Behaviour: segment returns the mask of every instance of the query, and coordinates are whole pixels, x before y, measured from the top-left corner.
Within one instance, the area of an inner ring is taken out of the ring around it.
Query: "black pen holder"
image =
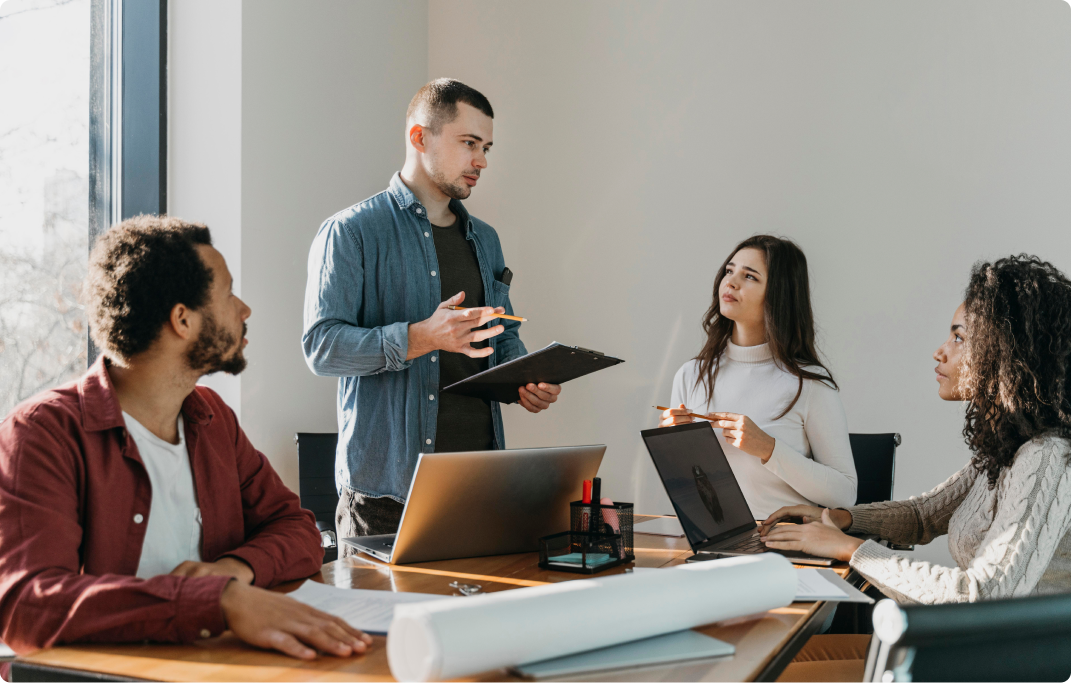
[[[635,560],[633,552],[633,504],[616,502],[610,505],[588,504],[577,501],[571,503],[571,530],[540,538],[540,567],[549,570],[591,574]]]

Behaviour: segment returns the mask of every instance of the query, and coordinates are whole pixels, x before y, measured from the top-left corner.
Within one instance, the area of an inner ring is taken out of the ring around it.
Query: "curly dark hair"
[[[110,357],[126,360],[147,350],[159,336],[175,305],[181,303],[197,311],[208,302],[213,275],[198,253],[196,245],[212,245],[209,229],[205,225],[167,216],[139,215],[116,224],[98,238],[91,252],[83,292],[92,339]]]
[[[963,434],[971,450],[974,468],[987,474],[989,487],[993,490],[1002,469],[1010,466],[1020,445],[1047,432],[1070,438],[1070,279],[1057,268],[1033,255],[1022,254],[974,265],[964,299],[968,340],[960,384],[963,395],[970,397]]]

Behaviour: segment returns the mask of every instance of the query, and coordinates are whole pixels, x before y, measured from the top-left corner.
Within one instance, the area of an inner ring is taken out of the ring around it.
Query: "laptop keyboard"
[[[729,546],[718,549],[721,551],[731,551],[741,553],[758,553],[767,551],[768,549],[760,538],[758,531],[755,534]]]

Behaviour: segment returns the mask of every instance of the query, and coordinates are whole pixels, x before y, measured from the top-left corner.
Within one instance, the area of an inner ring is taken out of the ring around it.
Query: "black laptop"
[[[689,561],[697,561],[777,551],[795,563],[828,566],[836,561],[799,552],[775,550],[766,547],[759,537],[758,524],[749,508],[720,443],[709,422],[700,422],[671,427],[643,430],[641,434],[674,508],[689,543],[695,554]]]

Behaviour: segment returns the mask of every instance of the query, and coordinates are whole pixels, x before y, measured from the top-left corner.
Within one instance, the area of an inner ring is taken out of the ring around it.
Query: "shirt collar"
[[[107,360],[102,354],[81,379],[78,388],[83,425],[87,431],[101,431],[126,426],[111,378],[107,370]],[[211,422],[213,415],[207,403],[196,390],[186,397],[182,406],[182,414],[190,424],[207,425]]]
[[[388,192],[401,210],[407,210],[416,212],[418,208],[422,209],[421,217],[427,219],[426,210],[412,191],[402,180],[400,172],[396,172],[392,177],[389,185]],[[451,199],[449,205],[451,210],[465,226],[466,237],[468,237],[472,229],[472,219],[460,200]]]
[[[769,344],[765,343],[760,345],[746,347],[736,345],[730,341],[727,341],[727,352],[728,358],[737,362],[758,364],[766,362],[772,359],[773,355],[770,349]]]

